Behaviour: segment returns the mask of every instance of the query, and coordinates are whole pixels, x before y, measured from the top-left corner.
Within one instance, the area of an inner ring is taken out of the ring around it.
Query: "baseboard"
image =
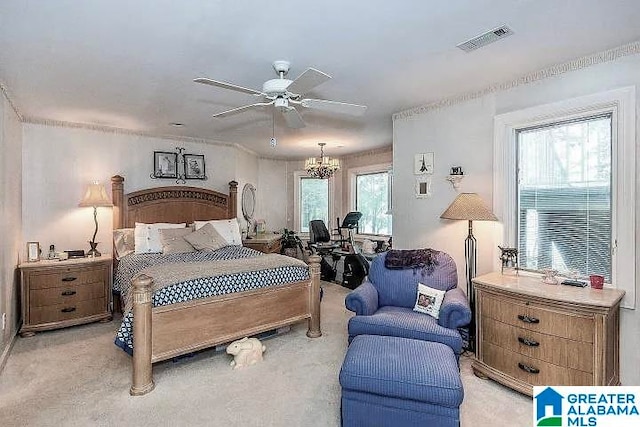
[[[4,368],[9,356],[13,346],[15,343],[17,336],[17,330],[16,333],[12,335],[8,343],[0,356],[0,374],[1,374]]]

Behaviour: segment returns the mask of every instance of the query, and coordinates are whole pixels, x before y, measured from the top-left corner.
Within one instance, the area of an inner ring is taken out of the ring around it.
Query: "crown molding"
[[[157,134],[150,132],[140,131],[108,126],[63,121],[26,116],[21,120],[25,123],[48,126],[76,129],[82,129],[110,133],[137,136],[156,138],[176,141],[181,142],[190,142],[239,148],[238,144],[202,138],[161,134]],[[243,148],[245,150],[250,150]]]
[[[495,84],[480,90],[468,92],[464,94],[449,97],[430,103],[393,114],[392,118],[394,122],[397,120],[406,119],[417,115],[421,115],[431,111],[444,108],[482,97],[489,94],[510,89],[519,86],[528,84],[566,73],[578,70],[599,64],[613,61],[620,58],[640,53],[640,39],[633,42],[614,48],[589,55],[542,69],[525,75],[514,80]]]
[[[23,116],[20,111],[12,100],[11,96],[9,95],[9,91],[4,82],[0,81],[0,90],[3,94],[8,103],[11,107],[17,116],[20,122],[24,121],[23,120]]]

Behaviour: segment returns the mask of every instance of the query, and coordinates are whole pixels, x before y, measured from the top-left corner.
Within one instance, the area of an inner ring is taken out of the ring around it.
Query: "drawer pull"
[[[77,277],[73,277],[73,276],[71,277],[66,277],[62,278],[62,281],[65,282],[71,282],[77,280]]]
[[[518,337],[518,341],[522,344],[532,347],[537,347],[540,345],[537,341],[526,338],[520,337]]]
[[[518,363],[518,367],[522,370],[529,373],[533,374],[537,374],[541,371],[539,369],[526,365],[522,363]]]
[[[62,297],[63,296],[71,296],[76,294],[76,291],[68,290],[61,292]]]
[[[67,307],[62,309],[61,308],[61,312],[66,313],[72,312],[76,310],[76,307]]]
[[[537,318],[528,316],[529,315],[518,315],[518,319],[526,323],[535,324],[539,323],[541,321]]]

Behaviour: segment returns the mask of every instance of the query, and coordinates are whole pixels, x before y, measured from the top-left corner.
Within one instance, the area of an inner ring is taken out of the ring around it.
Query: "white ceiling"
[[[640,0],[359,0],[274,1],[258,0],[20,0],[0,3],[0,79],[7,87],[15,105],[27,119],[45,119],[129,129],[159,135],[176,135],[237,143],[268,157],[297,158],[318,153],[317,142],[327,142],[326,153],[338,156],[392,144],[392,113],[515,78],[531,71],[640,39]],[[254,102],[253,96],[191,82],[194,77],[207,77],[261,90],[263,81],[276,77],[270,63],[278,58],[291,61],[290,79],[312,66],[334,77],[309,94],[313,97],[368,105],[366,116],[357,118],[309,110],[301,112],[308,126],[300,130],[287,129],[281,120],[276,120],[277,149],[270,148],[271,114],[268,110],[243,113],[222,119],[211,119],[213,113]],[[516,34],[470,54],[455,48],[458,43],[503,24],[509,25]],[[170,127],[169,122],[184,122],[185,128]]]

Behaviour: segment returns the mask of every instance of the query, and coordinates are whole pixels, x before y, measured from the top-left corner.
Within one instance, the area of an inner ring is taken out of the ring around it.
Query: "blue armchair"
[[[378,335],[402,337],[442,343],[450,346],[458,357],[462,351],[463,341],[458,329],[467,326],[471,319],[471,312],[466,295],[457,285],[457,268],[451,256],[443,252],[436,252],[433,272],[429,273],[424,268],[410,269],[386,269],[385,264],[386,254],[381,254],[373,260],[369,272],[368,279],[346,297],[345,302],[346,308],[356,314],[349,321],[348,326],[349,342],[357,335]],[[440,309],[439,319],[412,310],[416,301],[418,282],[434,288],[447,291]]]

